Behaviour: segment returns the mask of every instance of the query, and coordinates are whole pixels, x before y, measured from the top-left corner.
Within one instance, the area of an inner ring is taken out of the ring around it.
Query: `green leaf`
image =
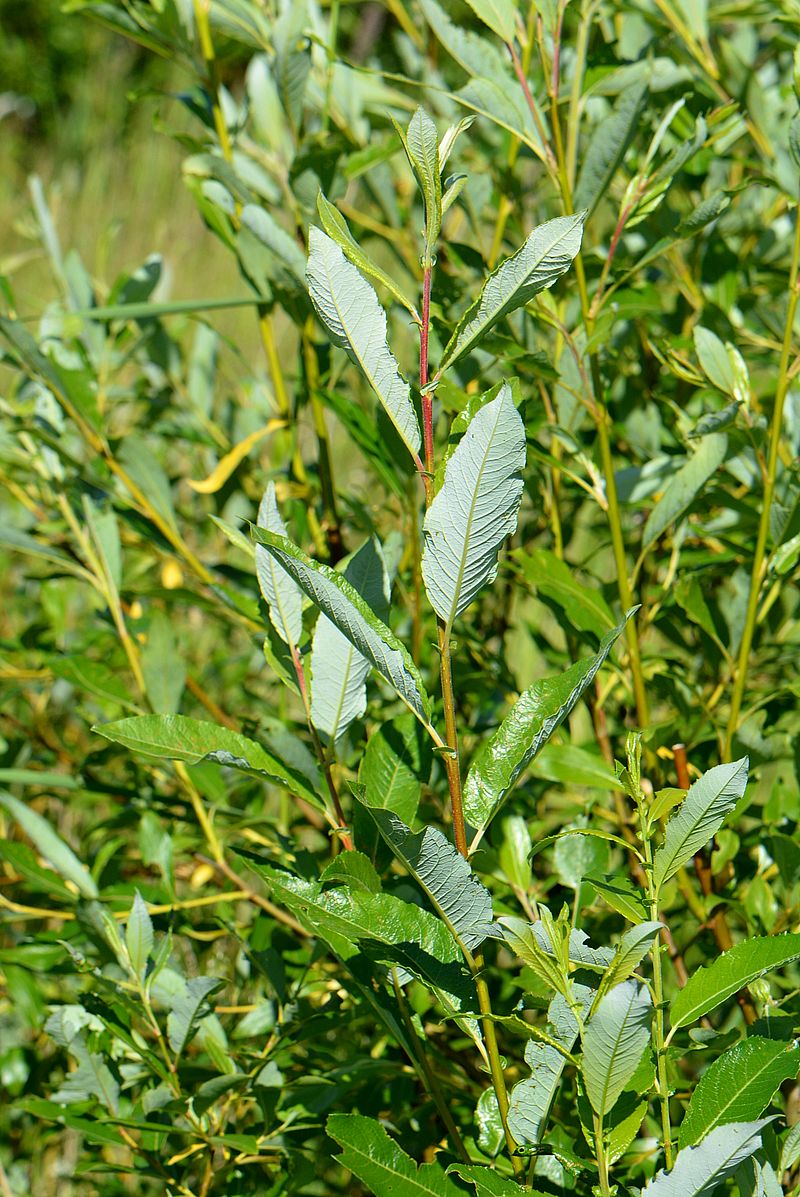
[[[744,1122],[757,1119],[771,1102],[776,1091],[783,1081],[796,1078],[800,1062],[800,1048],[779,1040],[752,1037],[736,1044],[712,1062],[698,1082],[679,1130],[679,1144],[681,1148],[698,1143],[719,1125],[731,1122]]]
[[[608,186],[621,163],[639,125],[648,89],[645,81],[636,81],[619,94],[612,112],[593,129],[588,139],[574,195],[574,202],[577,207],[592,212],[602,197],[607,194]]]
[[[386,843],[421,886],[452,933],[469,951],[473,951],[489,936],[499,935],[493,921],[491,896],[473,872],[468,862],[437,828],[429,826],[418,832],[412,832],[396,814],[383,809],[367,807]]]
[[[598,753],[572,744],[563,743],[555,744],[551,742],[541,749],[532,766],[533,775],[571,787],[582,786],[613,790],[622,788],[614,771]]]
[[[256,742],[225,727],[179,715],[146,715],[95,726],[94,732],[147,757],[179,760],[194,764],[209,761],[264,778],[301,796],[319,809],[321,801],[304,776]]]
[[[437,376],[475,346],[478,340],[504,316],[524,305],[537,294],[550,286],[568,270],[580,247],[586,212],[575,215],[555,218],[534,229],[522,247],[506,260],[486,279],[479,296],[459,321],[444,352]]]
[[[609,906],[632,923],[638,923],[646,920],[647,914],[643,891],[627,878],[620,876],[611,879],[590,875],[585,878],[586,882],[595,888]]]
[[[419,723],[408,715],[382,725],[370,736],[359,767],[358,781],[365,787],[365,804],[372,808],[382,807],[395,813],[410,826],[416,814],[421,791],[423,754],[418,735]],[[428,761],[428,775],[431,769]]]
[[[106,702],[112,702],[127,708],[135,708],[135,703],[131,700],[127,685],[117,672],[104,663],[80,655],[64,656],[54,655],[48,659],[48,666],[56,676],[63,678],[78,689],[94,696]]]
[[[382,1125],[375,1120],[358,1114],[330,1114],[326,1126],[327,1132],[343,1149],[342,1154],[336,1158],[337,1162],[352,1173],[377,1197],[384,1197],[391,1193],[393,1197],[463,1197],[463,1190],[447,1177],[441,1166],[435,1161],[418,1166],[389,1135]]]
[[[541,1140],[552,1103],[558,1091],[566,1061],[564,1052],[571,1053],[578,1035],[578,1023],[573,1010],[563,995],[558,994],[551,1000],[548,1010],[548,1022],[544,1031],[562,1050],[552,1044],[531,1039],[525,1046],[525,1061],[531,1071],[531,1076],[517,1083],[510,1093],[508,1119],[511,1132],[520,1145],[529,1146],[537,1145]],[[584,1014],[592,1000],[592,991],[586,986],[576,985],[572,997]]]
[[[37,859],[37,854],[28,844],[6,839],[0,839],[0,858],[8,862],[17,874],[25,878],[30,888],[37,892],[48,894],[54,899],[60,902],[72,903],[76,901],[76,896],[56,873],[42,866]]]
[[[718,1127],[698,1145],[684,1148],[678,1152],[672,1171],[661,1170],[642,1188],[642,1197],[705,1197],[736,1171],[740,1164],[754,1154],[761,1146],[761,1131],[771,1119],[763,1119],[755,1122],[733,1123]]]
[[[177,1056],[184,1050],[197,1026],[198,1021],[209,1013],[207,999],[211,994],[225,987],[225,982],[217,978],[199,976],[186,980],[183,992],[179,993],[173,1001],[167,1020],[167,1035],[170,1046]]]
[[[684,513],[725,459],[728,441],[725,433],[714,433],[703,438],[692,455],[671,478],[662,495],[648,516],[643,532],[642,549],[647,549],[680,516]]]
[[[474,599],[482,587],[493,580],[497,571],[497,555],[503,540],[515,530],[523,488],[522,473],[526,458],[524,426],[512,400],[510,386],[504,385],[498,397],[479,410],[446,465],[444,480],[425,517],[422,573],[428,598],[437,614],[449,627]]]
[[[633,980],[623,982],[605,994],[597,1004],[585,1028],[582,1039],[583,1055],[582,1069],[587,1095],[596,1113],[603,1116],[610,1110],[633,1075],[650,1040],[650,1026],[653,1009],[648,989]]]
[[[373,261],[353,237],[345,219],[334,205],[320,192],[317,198],[317,210],[324,232],[338,245],[345,255],[360,271],[387,289],[391,295],[416,318],[416,311],[415,307],[402,292],[392,277]]]
[[[788,933],[776,936],[751,938],[735,946],[715,959],[710,965],[700,968],[690,976],[684,988],[677,993],[670,1006],[670,1018],[673,1029],[691,1024],[714,1009],[751,982],[771,971],[800,958],[800,933]]]
[[[500,726],[473,761],[464,785],[464,812],[469,823],[482,832],[497,812],[506,794],[559,726],[568,716],[594,679],[633,612],[621,624],[605,636],[596,655],[577,663],[560,676],[535,682],[517,701]]]
[[[506,43],[512,43],[516,36],[516,22],[517,10],[514,0],[466,0],[470,7],[484,24]]]
[[[740,403],[747,403],[750,394],[749,379],[747,368],[738,350],[729,342],[724,343],[711,331],[697,324],[693,331],[695,349],[702,369],[709,381],[718,389]]]
[[[615,951],[614,958],[602,978],[598,992],[601,996],[630,976],[651,948],[656,938],[661,933],[662,925],[660,921],[646,921],[629,929],[623,934]]]
[[[57,834],[46,820],[35,811],[11,795],[0,790],[0,806],[4,807],[23,830],[35,846],[37,853],[46,859],[59,875],[74,885],[83,897],[95,900],[99,895],[99,890],[90,874],[75,854]]]
[[[489,1167],[469,1164],[453,1163],[447,1170],[447,1175],[456,1175],[472,1184],[475,1190],[475,1197],[518,1197],[521,1188],[512,1180],[502,1176]],[[524,1190],[533,1197],[544,1197],[540,1190]]]
[[[61,1086],[52,1096],[52,1101],[65,1105],[79,1103],[95,1098],[112,1114],[118,1113],[119,1085],[101,1055],[89,1051],[81,1035],[70,1042],[69,1051],[77,1059],[78,1067],[67,1075]]]
[[[653,880],[657,890],[711,840],[743,795],[747,784],[749,761],[746,757],[732,763],[716,766],[709,770],[691,786],[681,807],[669,820],[663,846],[657,850],[654,860]]]
[[[604,841],[596,836],[577,833],[569,835],[570,829],[566,828],[565,833],[559,834],[554,846],[553,862],[560,881],[563,885],[574,890],[579,890],[584,876],[595,871],[607,871],[608,861],[608,850]]]
[[[343,734],[354,720],[360,718],[366,710],[366,681],[372,662],[356,649],[351,642],[325,614],[319,616],[314,632],[311,659],[311,718],[315,728],[333,743]],[[345,579],[379,618],[387,619],[389,611],[389,579],[382,551],[377,538],[371,537],[351,558],[344,572]],[[282,568],[275,561],[275,568]]]
[[[519,918],[511,916],[502,916],[499,920],[505,940],[516,954],[543,982],[557,993],[564,993],[566,986],[562,971],[552,954],[545,950],[535,932],[534,926]]]
[[[144,980],[148,962],[154,943],[154,933],[152,921],[146,905],[137,888],[126,926],[125,943],[133,972],[140,981]]]
[[[374,894],[381,892],[380,879],[371,859],[355,849],[340,853],[323,871],[319,879],[323,884],[331,882],[353,886]]]
[[[575,628],[580,631],[591,631],[601,636],[614,627],[614,619],[610,608],[599,589],[579,583],[565,562],[547,549],[535,549],[529,554],[518,549],[513,555],[524,573],[526,580],[534,586],[537,593],[551,600],[563,610]]]
[[[290,646],[299,644],[302,637],[302,593],[297,585],[273,556],[257,544],[255,550],[256,572],[261,593],[267,605],[271,621],[277,635]],[[274,482],[269,481],[259,506],[256,526],[284,537],[288,535],[277,505]]]
[[[414,113],[405,132],[394,122],[424,200],[426,256],[432,259],[441,227],[442,209],[441,171],[437,130],[430,116],[419,106]]]
[[[237,250],[245,273],[259,293],[269,292],[272,284],[291,295],[305,295],[305,257],[296,240],[278,224],[262,206],[247,204],[242,209],[237,237]]]
[[[334,241],[313,225],[309,231],[309,254],[306,278],[312,303],[332,342],[345,350],[360,367],[412,456],[417,460],[421,442],[418,420],[411,399],[409,385],[400,373],[396,360],[386,342],[386,316],[372,287]]]
[[[367,948],[372,958],[399,966],[409,974],[417,977],[433,990],[448,1012],[456,1015],[463,1009],[474,1009],[476,1000],[471,982],[464,974],[462,953],[444,922],[431,912],[391,894],[366,892],[361,885],[356,889],[344,885],[322,892],[319,882],[309,882],[248,857],[249,864],[265,881],[276,899],[315,935],[322,939],[341,960],[348,961]]]
[[[533,845],[526,819],[520,815],[509,815],[502,820],[502,840],[498,852],[498,858],[501,869],[511,884],[520,890],[527,891],[531,881],[531,866],[529,858]]]
[[[165,612],[156,609],[150,616],[147,631],[147,638],[141,653],[141,662],[147,695],[151,708],[159,714],[175,714],[180,702],[186,680],[186,669],[177,644],[173,622]]]
[[[404,645],[367,605],[358,593],[341,574],[309,558],[289,540],[257,528],[252,528],[252,536],[258,544],[264,545],[338,629],[372,664],[423,722],[430,718],[430,701],[425,691],[421,676]]]

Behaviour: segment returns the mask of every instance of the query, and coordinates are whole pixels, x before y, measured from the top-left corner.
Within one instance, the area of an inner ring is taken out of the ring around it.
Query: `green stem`
[[[652,981],[655,1010],[653,1026],[653,1043],[656,1055],[656,1069],[664,1155],[666,1169],[671,1169],[673,1162],[672,1136],[669,1103],[669,1089],[667,1069],[664,1009],[664,990],[661,957],[661,936],[654,940],[651,952],[653,975]],[[645,856],[645,869],[650,918],[655,922],[660,922],[658,903],[659,896],[653,882],[653,863],[651,842],[641,795],[638,803],[640,822],[640,833]]]
[[[790,381],[789,368],[798,298],[798,272],[800,268],[800,215],[796,214],[794,239],[789,280],[789,297],[770,432],[764,492],[752,569],[747,610],[735,672],[735,679],[723,756],[724,761],[730,761],[742,705],[747,686],[749,658],[756,625],[760,595],[766,573],[766,550],[769,533],[769,522],[775,489],[785,400]]]
[[[598,1166],[599,1178],[599,1189],[602,1197],[609,1197],[610,1191],[608,1159],[605,1146],[602,1115],[594,1115],[594,1131],[595,1153]]]
[[[609,435],[609,421],[599,361],[595,351],[588,354],[594,398],[592,412],[596,427],[606,494],[608,520],[611,537],[619,599],[623,612],[633,607],[633,595],[629,579],[625,550],[625,544]],[[559,128],[555,141],[557,153],[557,172],[564,214],[572,210],[572,191],[574,179],[578,113],[581,89],[574,81],[570,107],[566,149]],[[626,629],[638,725],[643,728],[649,724],[649,710],[637,630],[634,621],[629,620]],[[583,321],[587,340],[591,339],[594,327],[582,255],[580,251],[575,259],[575,269]],[[591,4],[583,9],[576,50],[575,80],[582,81],[589,35],[589,24],[593,8]],[[558,106],[554,104],[552,116],[554,127],[558,126]],[[552,91],[557,94],[558,80],[554,78]]]

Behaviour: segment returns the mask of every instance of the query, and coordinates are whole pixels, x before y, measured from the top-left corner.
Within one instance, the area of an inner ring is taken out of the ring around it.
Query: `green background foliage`
[[[737,1188],[742,1197],[797,1190],[800,921],[798,623],[800,407],[796,350],[800,144],[794,53],[800,17],[793,5],[586,0],[276,4],[244,0],[72,0],[65,6],[0,2],[3,154],[0,249],[0,687],[0,1194],[13,1195],[472,1194],[653,1192],[662,1197]]]

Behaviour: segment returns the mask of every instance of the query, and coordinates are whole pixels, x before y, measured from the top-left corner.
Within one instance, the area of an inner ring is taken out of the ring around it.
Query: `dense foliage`
[[[169,244],[112,281],[95,277],[61,240],[43,188],[32,187],[33,213],[59,299],[34,315],[15,298],[26,263],[2,280],[2,563],[6,584],[0,631],[0,899],[2,1196],[355,1194],[502,1197],[518,1192],[698,1197],[723,1185],[748,1197],[795,1191],[800,1161],[800,860],[797,768],[800,534],[800,395],[795,335],[800,261],[800,123],[792,52],[800,21],[795,5],[596,0],[402,0],[344,5],[244,0],[69,0],[71,29],[94,17],[179,71],[181,92],[158,98],[158,136],[173,130],[198,212],[196,278],[215,238],[240,270],[239,296],[187,295],[169,273]],[[220,332],[220,310],[238,312],[238,334]]]

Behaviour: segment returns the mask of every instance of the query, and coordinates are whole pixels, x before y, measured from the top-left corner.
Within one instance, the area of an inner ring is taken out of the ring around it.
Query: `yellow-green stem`
[[[783,420],[784,404],[789,385],[789,368],[793,339],[794,324],[798,301],[798,274],[800,267],[800,213],[795,214],[795,232],[789,278],[789,296],[776,391],[770,428],[767,467],[759,525],[750,581],[750,589],[744,627],[736,666],[734,686],[724,748],[724,761],[730,761],[742,705],[747,686],[749,660],[757,619],[760,594],[766,572],[766,549],[769,533],[769,520],[775,489]]]

